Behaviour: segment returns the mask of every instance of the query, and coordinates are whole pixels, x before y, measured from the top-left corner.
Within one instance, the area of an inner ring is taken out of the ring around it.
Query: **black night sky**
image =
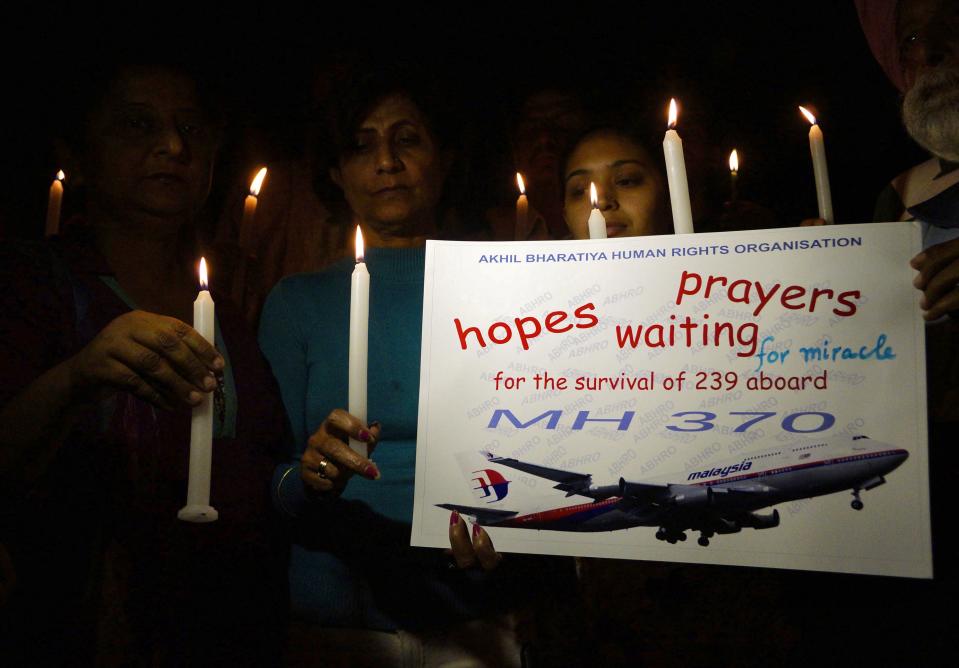
[[[805,3],[722,2],[707,7],[689,2],[590,5],[572,9],[448,6],[435,13],[404,4],[331,15],[329,5],[304,11],[280,7],[243,13],[164,9],[154,15],[92,16],[87,8],[58,9],[8,24],[22,38],[5,46],[4,160],[0,161],[0,224],[7,236],[39,235],[49,184],[58,167],[50,138],[57,125],[59,83],[65,77],[82,80],[85,69],[112,58],[171,55],[200,64],[220,86],[229,122],[214,186],[212,207],[252,161],[263,162],[304,151],[313,93],[332,64],[359,53],[372,63],[403,61],[434,72],[463,110],[464,130],[472,136],[473,187],[478,197],[505,200],[514,195],[505,122],[516,99],[532,86],[557,85],[576,88],[597,108],[628,104],[658,118],[672,94],[683,104],[680,127],[688,152],[698,152],[709,169],[691,188],[704,188],[721,204],[727,185],[726,156],[736,146],[742,158],[740,196],[772,208],[784,226],[815,215],[816,203],[806,137],[807,126],[796,109],[802,103],[817,110],[826,138],[837,222],[869,221],[876,194],[891,177],[923,158],[906,136],[898,119],[897,96],[869,52],[851,2],[818,0]],[[262,138],[254,148],[242,143],[251,129]]]

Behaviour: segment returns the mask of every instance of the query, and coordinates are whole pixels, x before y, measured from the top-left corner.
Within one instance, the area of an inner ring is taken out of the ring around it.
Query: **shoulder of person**
[[[294,274],[284,277],[271,290],[265,302],[260,321],[261,338],[266,329],[264,319],[292,319],[301,322],[312,321],[321,317],[320,313],[327,313],[341,303],[349,303],[350,274],[354,261],[339,262],[322,271]]]

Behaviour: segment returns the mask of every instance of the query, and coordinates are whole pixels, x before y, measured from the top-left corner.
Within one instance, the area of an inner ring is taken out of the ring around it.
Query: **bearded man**
[[[920,272],[915,285],[924,293],[921,305],[927,320],[934,321],[949,313],[959,310],[959,203],[959,4],[952,0],[856,0],[856,6],[870,47],[892,83],[902,92],[902,118],[908,134],[932,155],[931,159],[896,177],[879,197],[874,218],[878,220],[919,220],[923,227],[923,251],[911,263]]]

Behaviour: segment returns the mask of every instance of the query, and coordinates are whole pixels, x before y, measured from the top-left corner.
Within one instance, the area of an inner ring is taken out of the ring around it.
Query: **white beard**
[[[913,86],[904,97],[902,113],[904,124],[909,135],[924,148],[936,156],[951,162],[959,162],[959,66],[931,68],[919,76]]]

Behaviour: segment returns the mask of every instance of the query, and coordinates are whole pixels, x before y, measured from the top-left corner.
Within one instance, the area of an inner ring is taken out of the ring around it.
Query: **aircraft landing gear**
[[[669,531],[661,526],[656,532],[655,537],[659,540],[663,540],[671,544],[676,544],[674,543],[685,541],[687,537],[684,532],[679,532]]]
[[[860,498],[860,490],[855,488],[852,492],[854,498],[851,504],[852,508],[858,511],[863,509],[864,505]]]
[[[714,534],[711,532],[706,532],[702,532],[697,540],[698,544],[703,547],[708,547],[710,543],[710,539]]]

